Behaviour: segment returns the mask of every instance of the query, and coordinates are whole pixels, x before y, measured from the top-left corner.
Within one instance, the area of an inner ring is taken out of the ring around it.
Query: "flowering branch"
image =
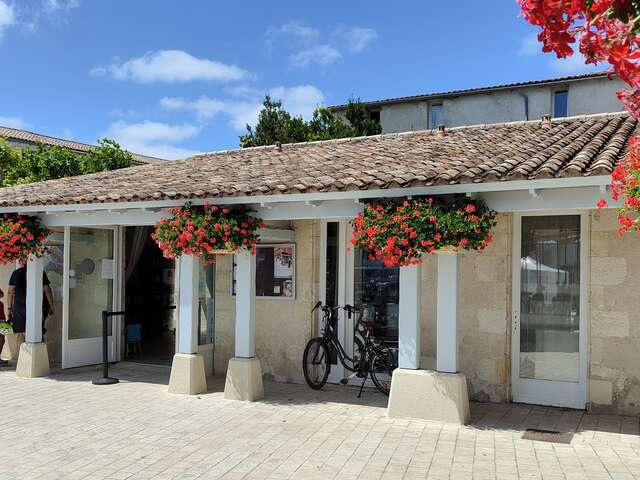
[[[632,89],[617,91],[616,96],[635,119],[640,118],[640,2],[636,0],[517,0],[521,7],[521,13],[528,22],[541,28],[537,38],[543,45],[543,52],[555,52],[558,58],[564,58],[574,54],[573,44],[578,43],[580,52],[584,55],[587,64],[597,64],[601,62],[608,62],[617,76],[629,85]],[[640,190],[637,185],[640,178],[640,150],[636,136],[630,139],[629,152],[618,164],[612,173],[611,195],[613,200],[624,199],[623,207],[619,211],[618,219],[620,226],[619,233],[623,234],[631,230],[640,230]],[[598,208],[605,208],[607,203],[605,199],[598,201]]]

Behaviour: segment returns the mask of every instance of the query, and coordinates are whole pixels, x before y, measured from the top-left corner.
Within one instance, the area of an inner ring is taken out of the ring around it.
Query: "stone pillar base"
[[[169,384],[169,393],[190,395],[205,393],[207,389],[204,361],[202,355],[198,354],[188,354],[176,353],[173,358]]]
[[[46,376],[50,374],[50,369],[48,352],[46,343],[42,342],[36,343],[25,343],[21,344],[16,370],[16,376],[24,378],[34,378]]]
[[[467,424],[470,420],[470,414],[467,384],[465,375],[461,373],[452,374],[426,370],[398,369],[393,371],[391,390],[388,405],[388,416],[395,418],[412,418],[444,422],[448,423]]]
[[[261,368],[260,360],[257,358],[238,358],[234,357],[229,360],[225,383],[224,398],[231,400],[254,401],[258,400],[264,397],[264,393]]]

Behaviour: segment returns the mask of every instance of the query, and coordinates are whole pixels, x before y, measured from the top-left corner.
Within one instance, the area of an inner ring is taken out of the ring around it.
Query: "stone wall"
[[[589,354],[589,401],[592,410],[615,413],[640,414],[640,350],[638,342],[640,335],[640,317],[638,306],[638,285],[640,281],[640,239],[637,234],[628,234],[621,238],[617,233],[616,211],[612,210],[593,211],[590,216],[591,227],[590,246],[590,298],[591,302]]]
[[[511,294],[510,272],[512,216],[504,214],[498,216],[498,224],[494,232],[494,242],[482,253],[460,253],[459,266],[458,336],[459,348],[459,368],[468,378],[470,396],[472,400],[499,402],[508,401],[510,396],[509,321]],[[435,256],[425,256],[423,266],[422,327],[421,347],[422,351],[422,368],[435,368],[436,348],[436,292],[437,270]]]
[[[310,312],[317,296],[318,268],[319,223],[312,221],[292,221],[291,225],[295,231],[296,257],[296,300],[256,298],[256,356],[261,359],[263,375],[269,379],[284,382],[303,383],[304,379],[302,371],[302,356],[306,343],[311,337],[313,325]],[[232,260],[231,256],[220,257],[217,264],[216,293],[216,330],[214,366],[216,374],[222,375],[226,372],[228,360],[233,356],[235,319],[235,298],[231,294],[231,272]]]

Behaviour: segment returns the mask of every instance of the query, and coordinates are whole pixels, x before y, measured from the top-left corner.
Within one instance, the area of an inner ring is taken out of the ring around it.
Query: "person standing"
[[[22,344],[25,340],[26,318],[26,303],[27,283],[26,264],[20,261],[20,267],[15,270],[10,277],[8,293],[8,313],[7,317],[12,326],[14,333],[17,334],[17,348],[19,353]],[[53,296],[50,286],[50,282],[45,272],[43,272],[43,298],[42,302],[43,314],[43,336],[44,334],[44,323],[47,316],[53,314]]]
[[[0,288],[0,323],[5,322],[6,318],[5,317],[5,312],[4,305],[1,299],[4,297],[4,293]],[[0,354],[1,354],[5,344],[5,335],[0,332]],[[8,366],[9,362],[6,360],[0,359],[0,366]]]

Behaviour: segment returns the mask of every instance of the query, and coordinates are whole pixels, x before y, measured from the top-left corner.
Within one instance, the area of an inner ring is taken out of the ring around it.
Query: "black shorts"
[[[24,333],[26,326],[26,313],[20,313],[14,312],[13,317],[11,323],[14,333]]]

